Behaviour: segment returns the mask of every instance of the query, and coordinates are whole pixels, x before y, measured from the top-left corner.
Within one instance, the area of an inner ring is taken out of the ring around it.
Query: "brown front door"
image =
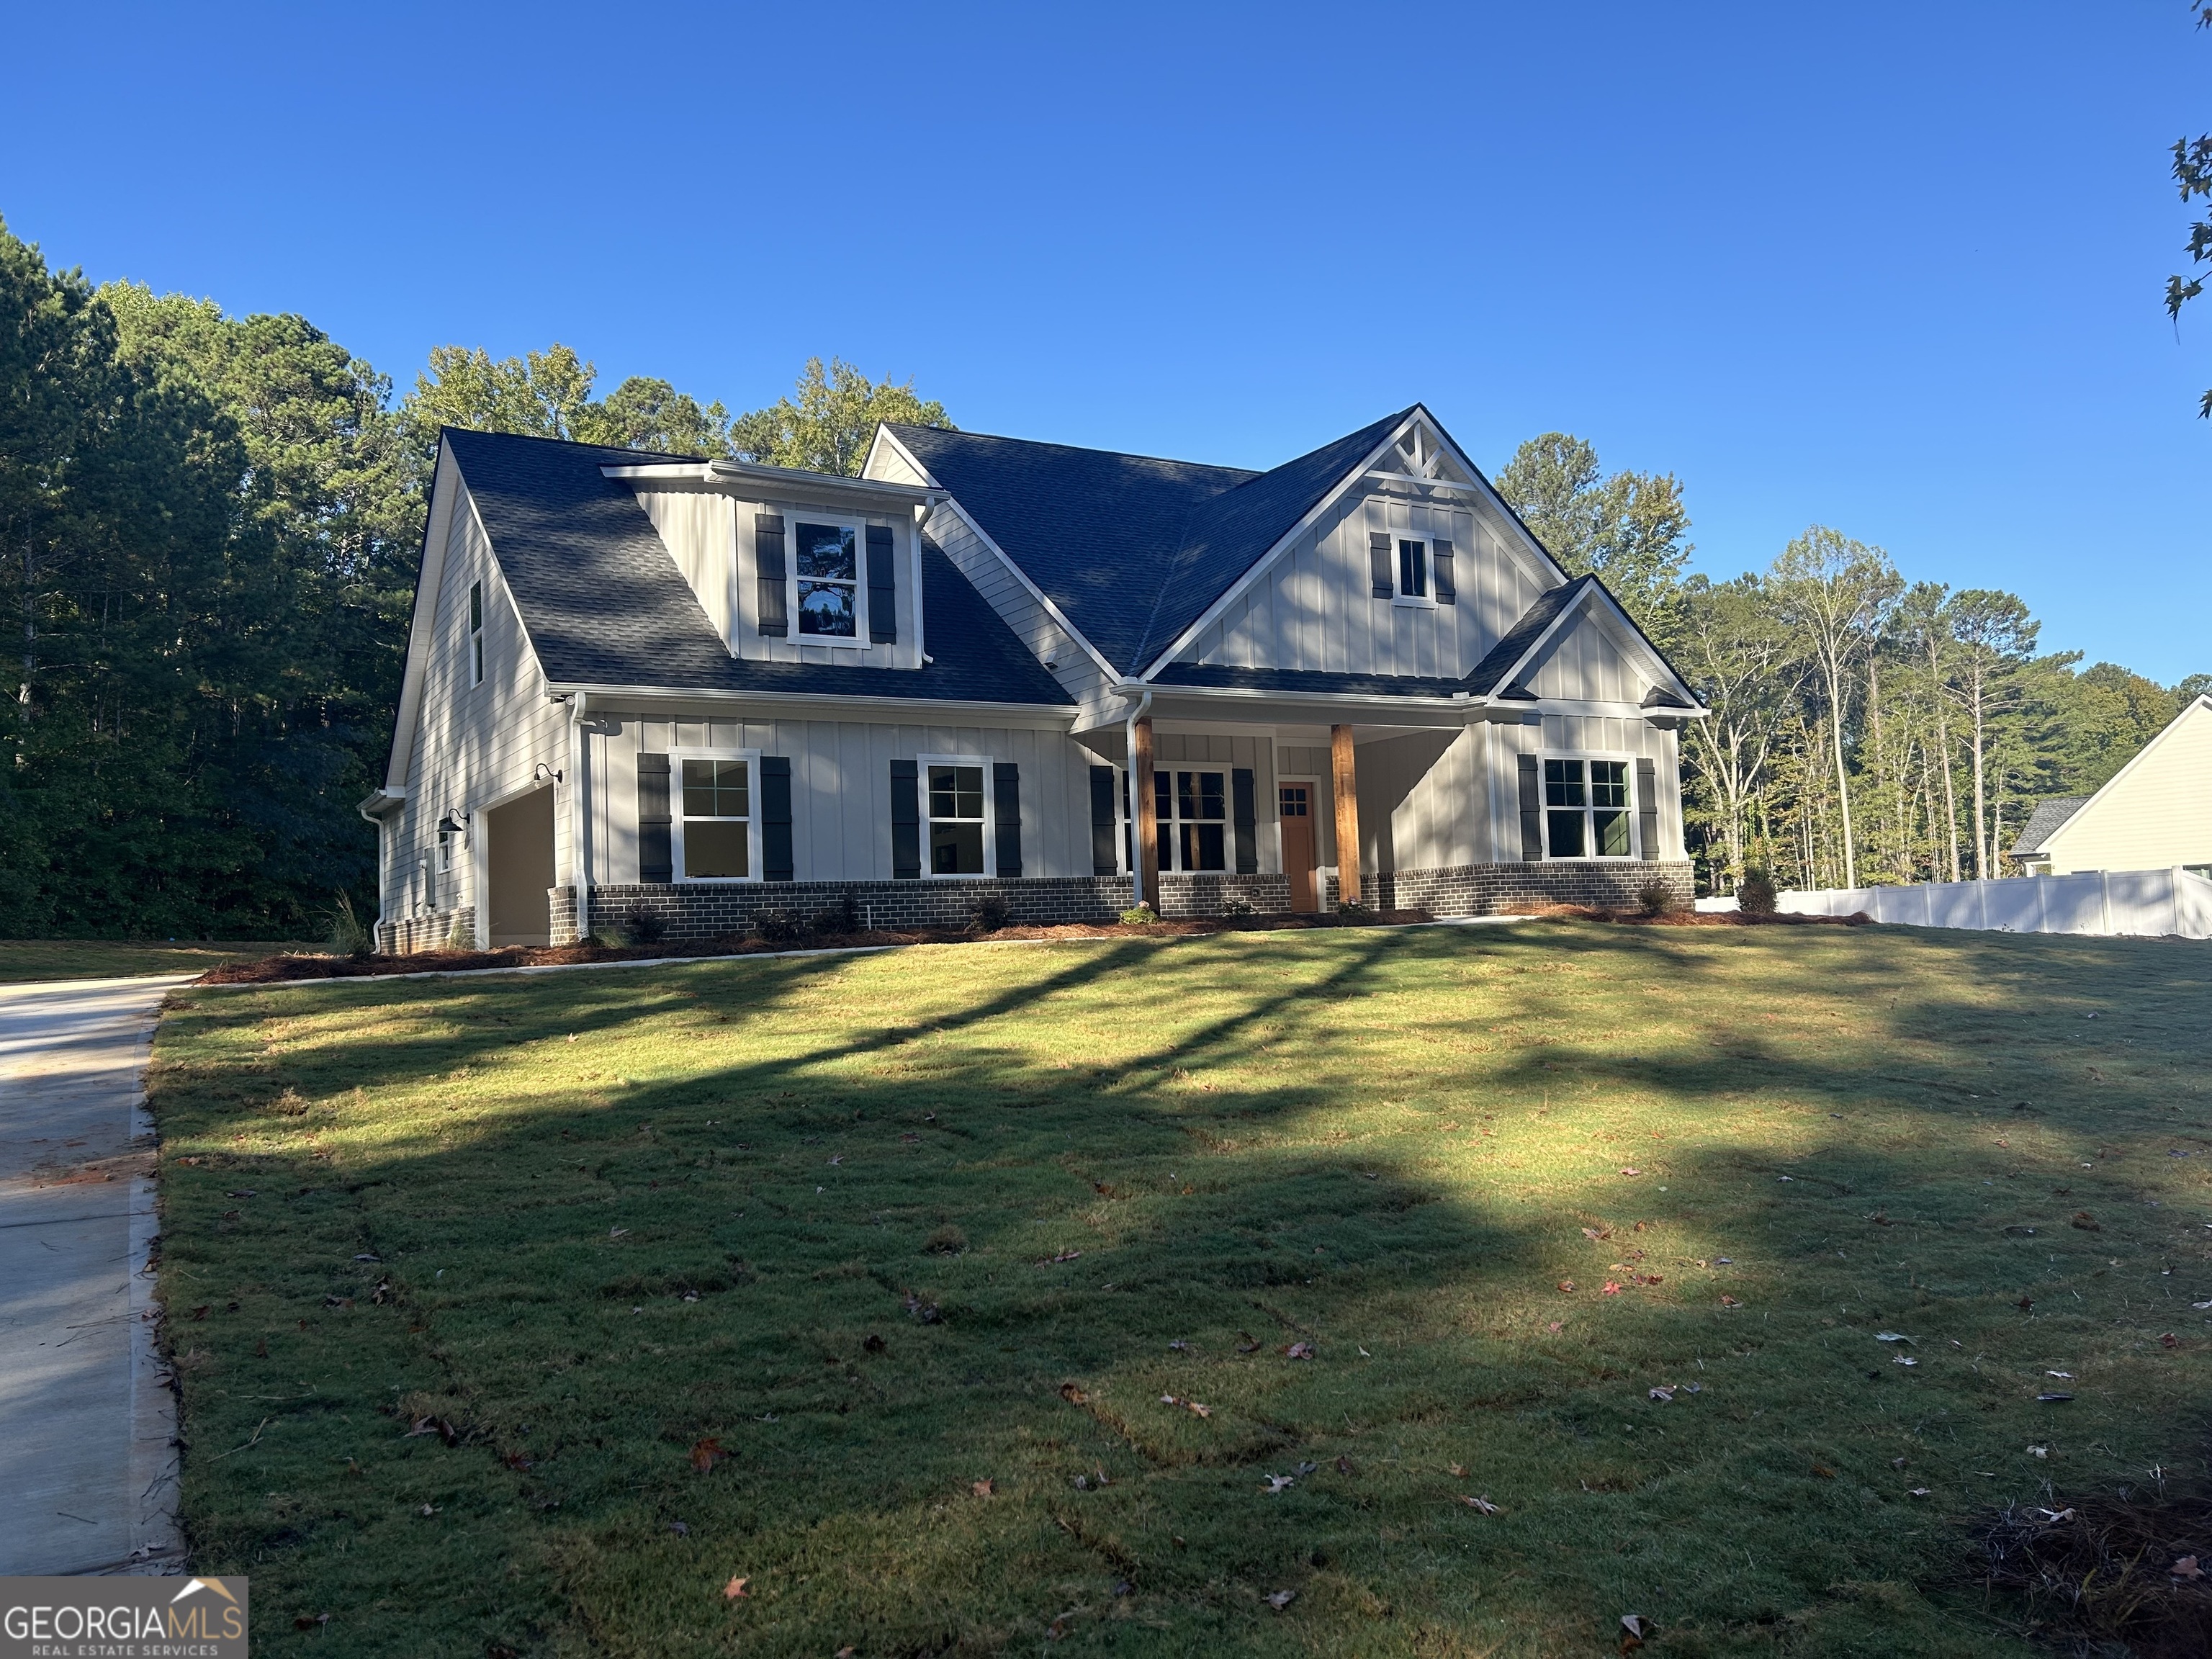
[[[1284,865],[1289,883],[1291,907],[1294,912],[1311,913],[1318,911],[1315,878],[1316,866],[1311,785],[1286,783],[1279,787],[1279,806]]]

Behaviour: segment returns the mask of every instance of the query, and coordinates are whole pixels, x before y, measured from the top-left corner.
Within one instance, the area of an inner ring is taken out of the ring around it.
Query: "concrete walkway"
[[[143,1075],[162,995],[190,975],[0,986],[0,1576],[171,1571],[182,1553],[172,1516],[175,1491],[173,1397],[164,1385],[156,1352],[152,1276],[144,1271],[156,1233],[153,1126],[144,1109]]]

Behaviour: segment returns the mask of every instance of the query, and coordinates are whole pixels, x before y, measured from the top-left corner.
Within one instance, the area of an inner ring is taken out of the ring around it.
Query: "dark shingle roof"
[[[2044,842],[2084,805],[2092,796],[2047,798],[2038,802],[2023,826],[2010,853],[2014,859],[2042,852]]]
[[[1466,682],[1445,678],[1382,675],[1334,672],[1252,668],[1176,662],[1165,666],[1153,679],[1158,685],[1246,690],[1286,694],[1352,695],[1365,696],[1449,697],[1468,690]]]
[[[1528,609],[1504,635],[1467,678],[1463,688],[1477,695],[1490,696],[1506,690],[1498,683],[1512,670],[1540,635],[1568,605],[1582,596],[1598,579],[1588,574],[1540,594]]]
[[[897,439],[1106,658],[1124,672],[1137,672],[1160,653],[1412,411],[1409,408],[1264,473],[921,427],[892,426]]]
[[[628,484],[603,477],[602,465],[689,459],[539,439],[448,428],[445,434],[544,672],[554,683],[737,691],[747,690],[1067,706],[1068,696],[939,550],[925,540],[922,562],[923,597],[932,664],[915,672],[733,659]]]

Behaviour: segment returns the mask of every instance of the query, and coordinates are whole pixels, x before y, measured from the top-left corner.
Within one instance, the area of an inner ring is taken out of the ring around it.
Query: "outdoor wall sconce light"
[[[465,841],[468,834],[466,817],[450,807],[436,826],[436,832],[441,836],[457,836]]]
[[[544,763],[538,763],[534,768],[531,781],[534,783],[550,781],[557,784],[564,781],[563,771],[550,767]]]

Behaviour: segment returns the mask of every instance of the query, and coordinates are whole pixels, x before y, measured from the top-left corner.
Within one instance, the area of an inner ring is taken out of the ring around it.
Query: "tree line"
[[[2089,793],[2111,777],[2193,696],[2212,690],[2212,674],[2195,674],[2170,687],[2106,661],[2081,668],[2081,653],[2039,651],[2039,624],[2023,601],[2008,592],[1906,580],[1885,550],[1815,525],[1779,550],[1766,569],[1720,582],[1688,571],[1690,520],[1673,475],[1603,472],[1592,445],[1555,432],[1526,441],[1497,477],[1501,493],[1571,573],[1595,572],[1694,686],[1712,713],[1682,734],[1686,829],[1704,883],[1729,891],[1749,867],[1766,869],[1780,885],[1811,888],[1990,878],[2018,872],[2003,858],[2035,802],[2046,796]]]
[[[516,360],[442,346],[402,398],[388,378],[298,315],[228,316],[216,303],[55,270],[0,221],[0,615],[13,641],[5,758],[0,758],[0,936],[300,938],[319,935],[338,895],[372,901],[375,838],[355,805],[383,780],[438,430],[445,423],[855,473],[878,419],[946,424],[942,406],[839,362],[808,363],[792,396],[735,418],[657,380],[632,377],[596,398],[594,367],[560,344]]]
[[[942,404],[836,360],[809,362],[790,395],[737,416],[653,378],[631,377],[599,396],[594,366],[565,345],[501,360],[477,348],[437,347],[408,392],[297,314],[229,317],[215,302],[56,270],[0,222],[0,612],[16,642],[6,758],[0,760],[0,936],[299,937],[318,932],[337,896],[373,899],[374,836],[354,807],[380,780],[400,675],[438,428],[447,424],[855,474],[879,420],[951,426]],[[1501,491],[1570,570],[1598,572],[1712,707],[1683,737],[1692,849],[1716,889],[1763,864],[1787,884],[1824,885],[1992,874],[2034,798],[2094,789],[2155,732],[2207,676],[2168,689],[2115,665],[2037,652],[2037,623],[2014,595],[1905,581],[1883,551],[1817,526],[1782,550],[1768,570],[1717,583],[1690,572],[1689,517],[1673,476],[1602,471],[1591,445],[1556,432],[1528,441],[1498,477]]]

